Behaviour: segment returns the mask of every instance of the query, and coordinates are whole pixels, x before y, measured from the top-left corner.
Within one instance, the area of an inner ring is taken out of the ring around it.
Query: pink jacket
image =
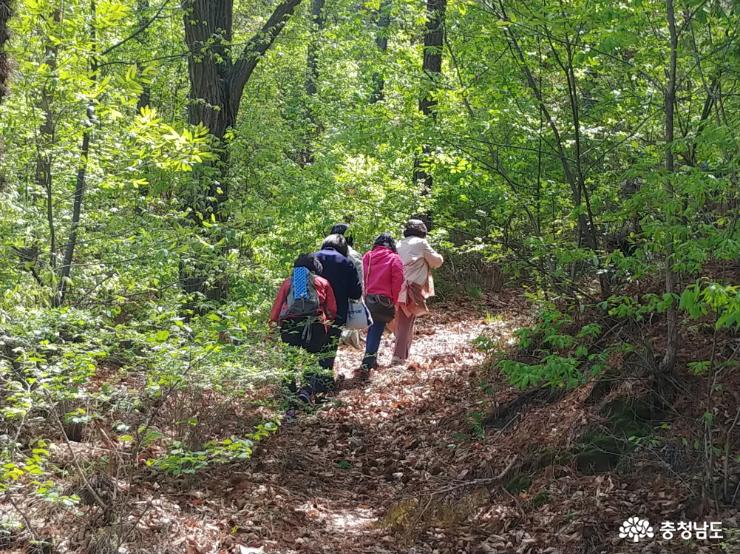
[[[382,294],[397,302],[404,280],[403,263],[399,255],[388,248],[383,246],[377,246],[363,256],[363,263],[365,290],[365,294]]]

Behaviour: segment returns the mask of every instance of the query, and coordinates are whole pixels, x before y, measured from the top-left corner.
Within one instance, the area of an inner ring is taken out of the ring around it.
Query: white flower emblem
[[[653,538],[654,534],[653,529],[650,525],[649,521],[635,516],[631,516],[620,526],[619,535],[620,538],[628,538],[636,543],[645,538]]]

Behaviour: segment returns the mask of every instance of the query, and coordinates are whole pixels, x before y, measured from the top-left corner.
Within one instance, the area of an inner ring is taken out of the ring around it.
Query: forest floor
[[[531,310],[519,294],[507,292],[473,303],[435,302],[432,315],[419,320],[411,361],[406,365],[389,367],[393,336],[386,334],[381,347],[380,366],[366,382],[352,379],[363,353],[343,345],[335,369],[346,377],[341,389],[321,405],[302,412],[257,446],[249,461],[205,468],[193,475],[170,478],[143,468],[121,487],[119,521],[127,522],[122,536],[90,508],[88,523],[58,512],[38,527],[54,538],[60,552],[111,553],[95,537],[116,535],[126,545],[118,552],[168,554],[247,554],[518,553],[545,554],[647,552],[736,552],[738,508],[708,506],[700,501],[697,457],[681,447],[678,415],[663,436],[644,441],[615,467],[585,468],[578,464],[578,440],[605,420],[593,401],[594,382],[544,397],[511,388],[474,345],[480,336],[504,349],[513,344],[513,332],[531,320]],[[658,522],[665,521],[722,521],[728,546],[712,541],[662,540]],[[619,538],[619,527],[630,515],[650,519],[657,538],[638,547]],[[676,405],[690,423],[700,421],[690,381]],[[639,391],[639,382],[625,381],[617,392],[630,398]],[[250,426],[235,412],[218,422],[228,428],[230,418]]]
[[[479,447],[471,433],[470,414],[483,409],[475,378],[485,357],[471,342],[483,334],[506,340],[528,315],[523,301],[512,296],[482,309],[436,303],[432,315],[418,320],[412,356],[407,365],[389,367],[393,338],[386,332],[380,350],[379,369],[371,373],[368,381],[354,380],[354,370],[360,366],[363,351],[341,346],[334,371],[346,378],[340,390],[323,407],[300,413],[294,421],[283,424],[278,434],[262,443],[246,468],[231,467],[198,483],[195,503],[186,496],[176,509],[184,526],[178,540],[182,548],[171,542],[173,528],[167,532],[170,549],[192,552],[297,552],[360,553],[448,551],[453,534],[410,520],[426,516],[410,508],[420,500],[432,502],[453,480],[462,480],[475,469],[460,470],[472,461],[480,462]],[[486,465],[499,472],[506,460],[486,454]],[[470,506],[463,506],[460,514],[449,514],[454,519],[469,515]],[[462,552],[467,550],[468,539],[460,535]],[[487,309],[496,315],[485,320]],[[497,517],[508,511],[503,505]]]
[[[598,418],[586,401],[592,389],[588,385],[560,395],[555,401],[531,402],[503,426],[493,429],[487,416],[492,408],[522,396],[486,369],[484,356],[472,343],[480,335],[508,343],[513,331],[531,316],[521,297],[506,293],[475,307],[436,303],[432,315],[419,321],[410,364],[388,368],[393,338],[386,334],[381,347],[380,366],[365,383],[351,379],[363,353],[343,346],[336,367],[348,380],[330,402],[283,425],[278,433],[259,446],[250,462],[205,472],[184,486],[161,481],[150,509],[141,519],[137,544],[148,544],[148,552],[225,553],[461,553],[722,552],[717,542],[660,542],[656,523],[656,540],[639,548],[618,538],[619,525],[631,515],[676,520],[707,512],[693,500],[696,496],[688,479],[650,459],[635,461],[627,471],[578,472],[573,463],[560,463],[550,454],[570,446],[586,425]],[[726,525],[737,527],[737,510],[722,514]]]

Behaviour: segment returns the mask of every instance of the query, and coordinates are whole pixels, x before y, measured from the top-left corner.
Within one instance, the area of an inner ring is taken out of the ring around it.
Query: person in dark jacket
[[[327,369],[333,369],[341,328],[346,321],[349,299],[359,299],[362,295],[362,285],[354,265],[348,258],[348,246],[345,238],[338,234],[332,234],[325,239],[320,250],[314,254],[316,258],[322,265],[321,277],[325,278],[331,284],[337,304],[337,312],[334,326],[330,330],[329,339],[322,353],[321,366]]]
[[[330,234],[335,234],[342,235],[346,240],[348,247],[348,258],[353,264],[357,272],[364,290],[362,259],[362,255],[353,248],[353,237],[348,234],[349,228],[349,224],[345,223],[337,223],[331,227]],[[344,329],[341,334],[340,340],[340,344],[347,344],[357,349],[361,348],[360,332],[356,329]]]

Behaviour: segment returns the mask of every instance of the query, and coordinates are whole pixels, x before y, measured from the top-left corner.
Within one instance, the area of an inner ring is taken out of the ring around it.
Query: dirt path
[[[619,471],[580,471],[574,458],[561,458],[586,429],[594,429],[603,419],[589,401],[594,384],[589,382],[545,401],[512,388],[502,376],[483,367],[484,357],[471,343],[481,335],[508,343],[514,329],[526,324],[529,313],[522,299],[511,296],[491,301],[487,307],[451,307],[438,303],[432,316],[421,320],[409,365],[388,368],[392,338],[385,336],[381,349],[381,369],[371,374],[369,382],[348,381],[329,403],[282,426],[278,433],[259,443],[249,462],[210,467],[190,476],[162,479],[157,483],[138,483],[132,492],[135,510],[143,516],[129,516],[136,531],[129,536],[130,554],[321,554],[450,554],[471,553],[560,554],[625,553],[637,551],[619,538],[618,529],[627,516],[641,515],[653,522],[678,521],[691,517],[693,492],[681,478],[659,466],[650,452],[636,452]],[[715,544],[669,544],[656,540],[639,549],[653,554],[718,551]],[[337,359],[337,370],[349,377],[359,365],[362,352],[344,348]],[[515,418],[500,416],[515,404]]]
[[[380,367],[365,384],[349,381],[330,404],[312,414],[303,414],[262,445],[244,471],[232,471],[199,486],[205,505],[186,503],[182,508],[193,511],[193,522],[200,522],[188,542],[188,552],[371,553],[400,552],[431,552],[447,538],[434,532],[415,533],[402,519],[407,516],[396,508],[437,482],[455,477],[448,474],[470,451],[459,447],[470,427],[465,415],[474,408],[470,387],[476,387],[474,376],[484,357],[470,343],[484,331],[502,336],[509,335],[516,321],[506,318],[484,319],[485,313],[437,306],[435,314],[419,321],[412,359],[407,366],[388,367],[393,339],[387,333],[381,346]],[[360,362],[362,352],[343,347],[337,359],[337,370],[349,377]],[[202,542],[217,540],[220,547],[211,551]],[[225,519],[213,520],[214,509]]]

